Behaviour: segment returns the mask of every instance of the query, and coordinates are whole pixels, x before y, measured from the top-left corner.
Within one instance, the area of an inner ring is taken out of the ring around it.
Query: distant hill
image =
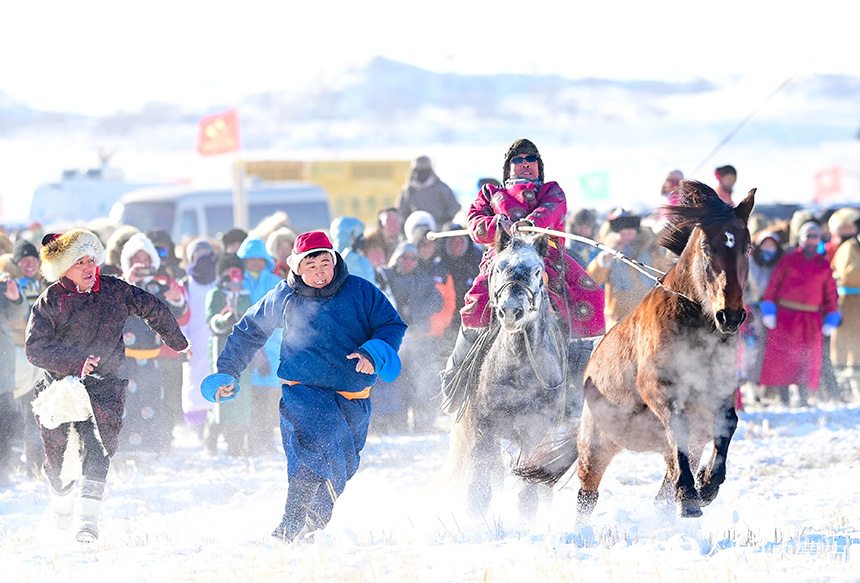
[[[347,71],[330,84],[317,84],[292,92],[270,92],[251,95],[238,104],[225,102],[224,107],[240,107],[243,147],[252,150],[313,147],[336,148],[375,147],[419,143],[494,143],[522,133],[563,145],[617,141],[630,145],[658,139],[686,139],[692,130],[722,136],[761,103],[767,92],[760,88],[747,94],[730,82],[701,79],[693,82],[621,81],[602,79],[569,79],[554,75],[467,75],[438,73],[379,57],[363,68]],[[764,105],[735,139],[742,142],[774,142],[784,146],[799,146],[854,138],[860,128],[860,77],[817,76],[796,79]],[[87,130],[96,138],[143,140],[147,145],[168,148],[193,148],[196,121],[213,110],[196,110],[193,104],[151,103],[139,110],[100,118],[36,111],[0,92],[0,127],[6,131]]]

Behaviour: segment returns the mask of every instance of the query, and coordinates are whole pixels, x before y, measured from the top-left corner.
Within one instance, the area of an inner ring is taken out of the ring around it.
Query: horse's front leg
[[[479,431],[473,452],[474,470],[471,481],[468,487],[468,503],[470,513],[476,516],[482,516],[486,514],[491,500],[493,479],[499,472],[499,466],[501,466],[501,456],[497,439],[488,431]]]
[[[674,479],[676,504],[682,517],[698,517],[702,515],[700,504],[701,500],[698,492],[695,487],[695,482],[690,463],[690,435],[689,418],[683,410],[674,409],[670,416],[667,429],[670,447],[670,453],[674,458],[675,475]]]
[[[727,456],[729,445],[738,425],[738,418],[735,408],[735,397],[733,393],[722,405],[715,416],[713,429],[714,441],[714,447],[709,463],[700,465],[696,479],[696,486],[702,501],[702,505],[707,505],[714,500],[718,493],[721,484],[725,481],[727,468]]]

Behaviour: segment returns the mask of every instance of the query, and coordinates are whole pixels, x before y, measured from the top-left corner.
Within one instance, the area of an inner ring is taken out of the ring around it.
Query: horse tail
[[[522,463],[513,468],[513,473],[520,478],[529,483],[542,483],[554,485],[565,475],[578,459],[577,438],[578,431],[574,429],[567,432],[560,436],[550,439],[546,439],[531,452]]]

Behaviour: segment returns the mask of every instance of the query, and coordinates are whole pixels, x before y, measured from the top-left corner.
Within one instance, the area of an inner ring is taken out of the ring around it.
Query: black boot
[[[309,531],[306,525],[306,520],[308,516],[309,507],[322,484],[321,480],[309,471],[300,470],[289,482],[288,495],[285,507],[285,511],[281,522],[272,533],[273,537],[284,542],[291,542],[305,532]]]
[[[470,328],[461,326],[453,349],[447,361],[445,370],[442,373],[441,393],[443,398],[443,402],[448,403],[451,401],[456,388],[455,386],[459,370],[469,354],[477,339],[486,328]],[[452,407],[445,407],[450,410]]]

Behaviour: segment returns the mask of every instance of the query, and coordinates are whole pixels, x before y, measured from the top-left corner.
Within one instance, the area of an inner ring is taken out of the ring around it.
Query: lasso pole
[[[629,257],[621,252],[596,241],[582,236],[555,230],[526,225],[517,227],[518,231],[537,233],[577,241],[595,247],[612,255],[654,281],[659,279],[652,274],[657,273],[660,277],[666,273]],[[435,240],[443,238],[465,236],[470,236],[470,232],[466,229],[455,230],[440,232],[430,232],[426,235],[428,239]]]

